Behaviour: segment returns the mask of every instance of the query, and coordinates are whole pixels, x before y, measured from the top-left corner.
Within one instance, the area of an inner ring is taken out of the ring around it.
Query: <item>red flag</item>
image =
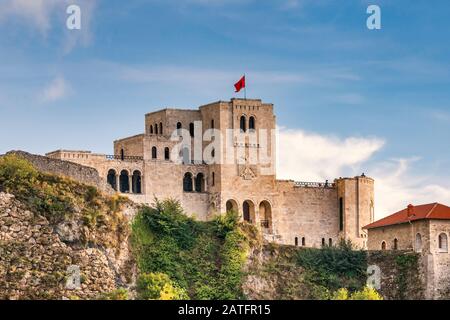
[[[238,92],[242,89],[245,88],[245,75],[235,84],[234,84],[236,91],[234,92]]]

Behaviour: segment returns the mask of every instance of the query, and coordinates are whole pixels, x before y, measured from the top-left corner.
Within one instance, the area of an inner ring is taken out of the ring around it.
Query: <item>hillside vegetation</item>
[[[13,153],[0,158],[0,298],[31,299],[59,299],[63,297],[87,299],[332,299],[382,299],[376,291],[365,287],[368,256],[390,274],[384,278],[383,296],[391,298],[407,298],[420,291],[417,257],[392,252],[390,260],[385,258],[386,253],[371,254],[353,249],[350,242],[341,242],[336,246],[311,249],[265,243],[256,227],[240,220],[236,213],[230,212],[205,223],[188,217],[178,201],[170,199],[158,200],[151,206],[138,206],[123,197],[104,195],[95,188],[66,178],[37,171],[29,162]],[[80,266],[82,277],[80,291],[66,291],[67,267],[74,264]],[[408,297],[399,295],[399,291],[408,293]],[[382,266],[385,261],[389,261],[389,267]]]

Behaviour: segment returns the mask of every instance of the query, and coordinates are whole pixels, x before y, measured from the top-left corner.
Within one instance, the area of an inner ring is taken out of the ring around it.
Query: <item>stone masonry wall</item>
[[[104,232],[96,234],[86,229],[77,221],[71,221],[58,225],[53,225],[44,217],[30,211],[12,195],[0,192],[0,299],[74,299],[72,298],[91,299],[98,298],[100,294],[112,291],[120,286],[127,287],[133,280],[134,266],[130,259],[127,239],[121,242],[108,237],[115,237]],[[81,276],[81,287],[73,290],[66,289],[66,281],[71,275],[67,268],[72,265],[79,265]],[[92,239],[97,238],[98,244],[86,246],[80,245],[80,238]],[[104,244],[109,241],[114,242],[118,245],[113,247]]]
[[[104,192],[110,194],[114,192],[113,189],[108,186],[105,179],[101,178],[97,170],[93,168],[84,166],[73,162],[65,161],[60,160],[38,155],[36,155],[21,151],[11,151],[6,154],[15,154],[27,160],[34,165],[37,170],[51,174],[68,177],[85,184],[94,186]]]

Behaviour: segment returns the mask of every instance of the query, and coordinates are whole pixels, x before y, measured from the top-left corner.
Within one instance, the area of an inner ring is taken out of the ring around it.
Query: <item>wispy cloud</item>
[[[309,181],[322,181],[342,176],[351,176],[358,175],[364,172],[375,179],[375,202],[377,219],[393,213],[405,207],[408,203],[419,204],[437,202],[441,202],[445,204],[450,204],[450,186],[442,182],[437,184],[438,178],[429,173],[425,175],[419,176],[412,173],[413,164],[422,160],[416,157],[397,159],[382,160],[374,163],[373,158],[375,154],[381,150],[385,143],[384,139],[365,137],[354,137],[340,138],[313,133],[308,133],[301,130],[292,130],[280,129],[278,145],[277,174],[279,178]]]
[[[63,77],[57,77],[50,83],[46,86],[40,94],[40,100],[43,102],[53,102],[64,98],[68,96],[72,91],[72,90],[70,86]]]
[[[62,49],[63,53],[67,54],[78,44],[85,46],[89,45],[93,38],[92,25],[92,19],[98,0],[3,0],[0,4],[0,24],[6,24],[14,21],[18,21],[32,30],[36,30],[41,34],[43,38],[47,38],[50,30],[57,28],[64,35],[64,39],[62,43]],[[66,12],[67,7],[72,4],[80,5],[81,13],[82,26],[81,30],[68,30],[66,27],[66,20],[68,16]]]
[[[278,176],[283,179],[288,179],[318,181],[323,181],[326,179],[332,179],[340,176],[347,172],[347,174],[355,174],[361,170],[361,165],[371,157],[375,153],[381,149],[385,143],[383,139],[372,137],[349,137],[344,139],[333,136],[329,136],[306,132],[301,130],[292,130],[281,128],[279,132],[278,150],[277,154],[279,158],[277,161],[278,167]]]
[[[37,28],[42,34],[46,35],[51,26],[51,15],[58,7],[63,8],[65,1],[55,0],[4,0],[0,5],[0,22],[7,21],[7,20],[17,18],[34,28]]]
[[[437,111],[432,111],[430,114],[431,118],[440,122],[446,123],[450,123],[450,113],[445,111],[439,110],[435,110]]]

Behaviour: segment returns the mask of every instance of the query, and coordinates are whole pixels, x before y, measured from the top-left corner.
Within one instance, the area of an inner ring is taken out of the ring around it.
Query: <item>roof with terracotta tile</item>
[[[402,210],[370,224],[365,226],[364,229],[371,229],[379,227],[387,226],[405,223],[418,220],[433,219],[450,220],[450,207],[437,203],[428,204],[415,206],[410,205],[406,208]]]

